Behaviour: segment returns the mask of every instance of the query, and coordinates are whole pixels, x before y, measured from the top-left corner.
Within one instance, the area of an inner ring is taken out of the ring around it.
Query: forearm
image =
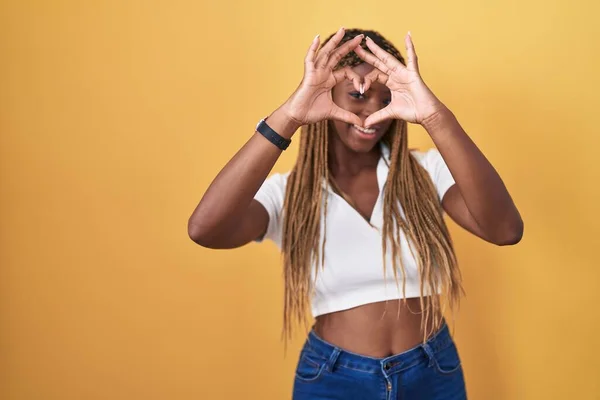
[[[217,233],[219,228],[229,226],[243,214],[283,151],[256,132],[218,174],[210,185],[192,214],[188,222],[188,229],[195,231],[198,236]],[[298,125],[290,121],[281,107],[272,114],[267,121],[270,127],[284,137],[290,138],[298,128]]]
[[[492,238],[510,237],[521,234],[523,229],[523,222],[517,209],[507,189],[498,173],[466,133],[450,110],[444,107],[441,111],[436,113],[426,120],[422,124],[432,138],[453,176],[469,211],[481,229]]]

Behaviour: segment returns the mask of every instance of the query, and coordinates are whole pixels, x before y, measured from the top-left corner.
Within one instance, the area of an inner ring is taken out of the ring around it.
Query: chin
[[[347,142],[349,141],[343,141],[346,146],[347,147],[354,152],[359,153],[370,153],[377,144],[379,142],[377,141],[373,143],[357,143],[353,141]]]

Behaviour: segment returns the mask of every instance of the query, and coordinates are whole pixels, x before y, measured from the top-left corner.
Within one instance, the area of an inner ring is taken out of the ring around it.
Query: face
[[[374,82],[366,93],[362,95],[355,89],[351,81],[346,80],[339,83],[333,88],[332,93],[334,103],[340,107],[355,114],[364,122],[368,116],[388,105],[391,100],[391,94],[389,89],[384,85],[378,82]],[[332,123],[338,139],[350,149],[356,152],[370,152],[387,131],[393,122],[393,120],[382,121],[366,130],[349,123],[335,120],[330,122]],[[362,78],[370,72],[373,68],[370,64],[362,63],[352,69]]]

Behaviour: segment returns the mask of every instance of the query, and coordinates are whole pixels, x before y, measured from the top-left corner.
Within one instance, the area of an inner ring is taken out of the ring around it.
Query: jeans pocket
[[[452,374],[458,372],[461,368],[461,361],[456,347],[453,342],[451,345],[439,351],[434,354],[435,367],[437,372],[443,375],[447,375]]]
[[[299,380],[305,382],[312,382],[317,380],[321,376],[326,364],[326,360],[323,359],[305,351],[303,351],[300,355],[296,370],[295,377]]]

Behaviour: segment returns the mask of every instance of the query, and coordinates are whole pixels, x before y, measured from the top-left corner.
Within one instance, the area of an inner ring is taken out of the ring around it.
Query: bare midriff
[[[317,317],[313,329],[320,338],[344,350],[365,356],[381,358],[407,351],[423,342],[424,333],[421,329],[421,310],[419,298],[410,298],[405,301],[391,300],[385,301],[367,304],[346,310],[321,315]],[[429,336],[433,335],[431,318],[430,317],[427,330]]]

